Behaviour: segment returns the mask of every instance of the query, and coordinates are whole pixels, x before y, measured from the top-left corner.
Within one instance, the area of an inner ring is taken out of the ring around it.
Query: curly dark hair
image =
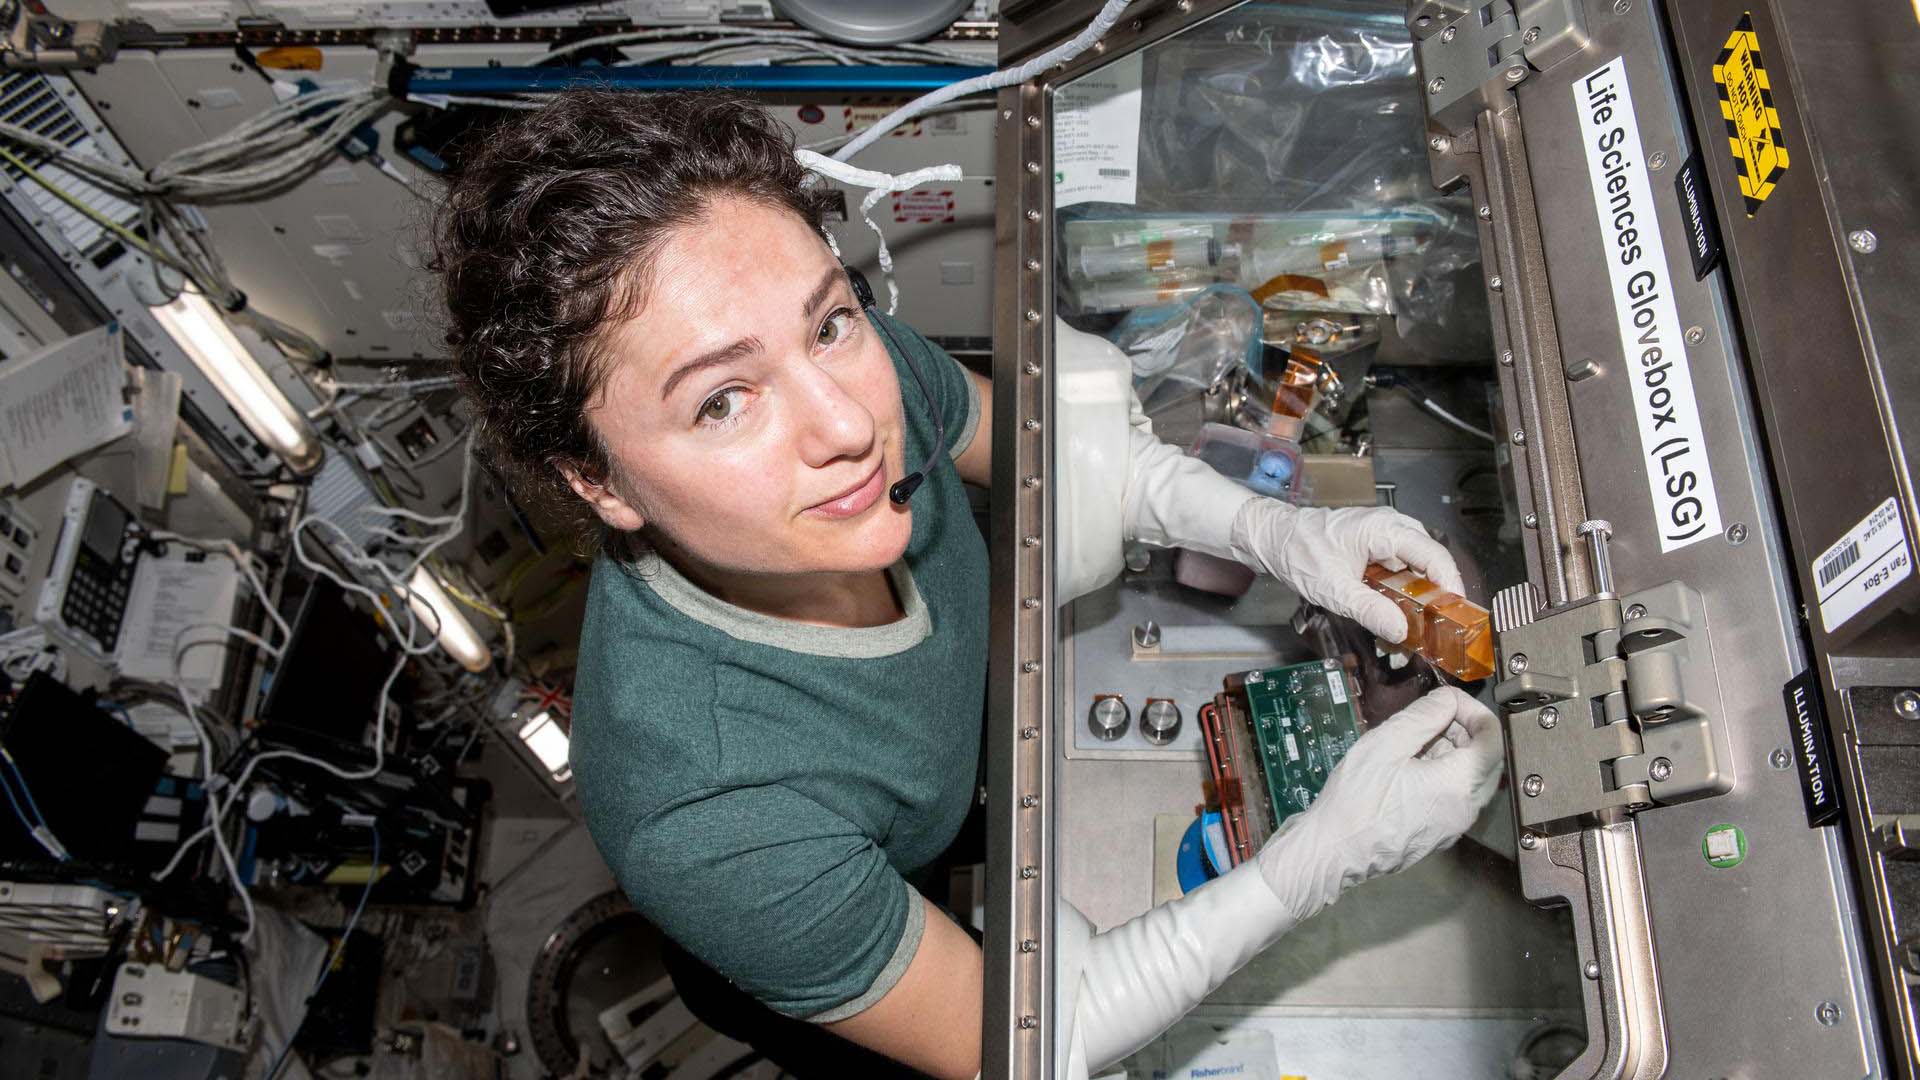
[[[818,230],[831,195],[795,161],[793,136],[761,107],[743,96],[720,91],[639,93],[584,88],[559,94],[540,109],[522,112],[469,138],[433,225],[432,271],[440,276],[452,362],[473,411],[477,447],[523,496],[576,526],[583,551],[611,538],[589,506],[572,494],[559,467],[568,465],[595,484],[613,474],[611,460],[585,414],[603,387],[608,372],[604,331],[632,316],[644,301],[653,260],[677,230],[697,223],[715,197],[738,196],[790,211]]]

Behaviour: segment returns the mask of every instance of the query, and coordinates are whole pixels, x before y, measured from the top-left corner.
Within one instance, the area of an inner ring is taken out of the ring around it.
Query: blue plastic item
[[[1224,842],[1224,826],[1219,812],[1209,811],[1193,821],[1183,834],[1176,858],[1176,877],[1183,893],[1189,892],[1225,872],[1224,859],[1219,849]]]
[[[1295,471],[1295,463],[1292,457],[1279,451],[1268,450],[1259,454],[1253,470],[1244,481],[1249,488],[1261,494],[1280,499],[1289,499],[1292,494],[1292,482]]]

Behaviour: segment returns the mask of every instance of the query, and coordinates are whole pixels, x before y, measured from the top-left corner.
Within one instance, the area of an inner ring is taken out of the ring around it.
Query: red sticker
[[[955,203],[953,190],[914,189],[906,192],[896,193],[892,196],[894,222],[899,223],[949,223],[955,221]]]

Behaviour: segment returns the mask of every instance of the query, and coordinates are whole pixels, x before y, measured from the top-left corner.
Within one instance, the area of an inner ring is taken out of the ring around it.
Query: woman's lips
[[[878,500],[884,488],[882,468],[877,464],[871,473],[862,483],[840,495],[808,508],[805,512],[833,519],[850,518],[863,512]]]

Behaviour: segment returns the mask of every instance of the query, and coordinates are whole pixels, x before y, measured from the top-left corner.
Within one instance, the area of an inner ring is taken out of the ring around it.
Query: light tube
[[[409,599],[415,613],[423,621],[437,620],[439,630],[437,642],[456,662],[469,671],[478,672],[486,670],[491,662],[491,653],[471,624],[456,607],[440,583],[425,566],[416,569],[409,583]]]
[[[315,434],[300,413],[272,381],[222,317],[204,297],[198,294],[183,292],[170,303],[150,309],[156,319],[230,405],[256,439],[279,455],[294,471],[305,474],[318,466],[323,455]]]

